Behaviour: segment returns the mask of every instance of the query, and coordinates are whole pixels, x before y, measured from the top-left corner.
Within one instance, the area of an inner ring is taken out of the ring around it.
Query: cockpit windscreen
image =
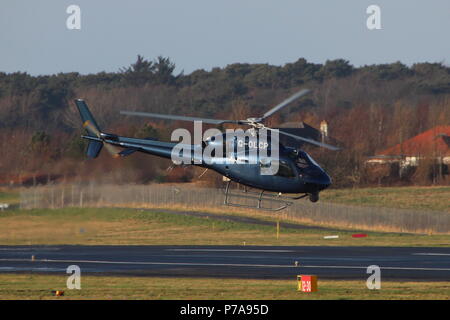
[[[319,164],[311,157],[305,152],[303,151],[299,151],[296,160],[296,165],[300,168],[306,168],[310,166],[311,165],[316,166],[320,168]]]

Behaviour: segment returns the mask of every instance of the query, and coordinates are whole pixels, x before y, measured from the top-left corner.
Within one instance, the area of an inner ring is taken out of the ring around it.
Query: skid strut
[[[295,197],[290,197],[282,196],[279,194],[265,194],[265,189],[258,192],[247,191],[247,187],[244,186],[244,191],[240,192],[242,193],[230,192],[231,179],[229,180],[226,185],[224,193],[225,193],[224,205],[238,207],[252,208],[254,209],[272,211],[279,211],[285,209],[293,203],[293,202],[289,200],[295,200],[303,198],[307,196],[307,194],[303,194],[299,196]],[[254,205],[245,204],[232,202],[230,200],[231,197],[246,199],[256,200],[256,204]],[[263,202],[274,205],[272,206],[264,206]]]

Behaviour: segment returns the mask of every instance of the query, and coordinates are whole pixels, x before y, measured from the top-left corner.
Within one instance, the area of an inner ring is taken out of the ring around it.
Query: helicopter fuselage
[[[213,157],[205,157],[203,153],[205,146],[190,146],[182,151],[187,153],[184,158],[190,160],[183,165],[195,165],[213,170],[222,175],[238,183],[251,187],[273,192],[297,194],[301,193],[315,195],[331,185],[331,178],[309,154],[304,151],[289,147],[285,147],[277,140],[278,154],[274,156],[271,148],[272,142],[269,138],[267,148],[264,143],[263,151],[259,146],[263,143],[258,139],[253,150],[250,144],[246,144],[243,152],[239,153],[235,147],[240,143],[238,139],[227,139],[223,145],[224,150],[227,143],[232,143],[231,150],[235,150],[230,154],[223,151],[224,156],[213,155]],[[140,139],[104,134],[107,138],[104,142],[133,150],[173,160],[174,148],[179,144],[152,140]],[[278,169],[267,175],[267,169],[273,165]],[[93,141],[97,138],[88,137]]]
[[[265,158],[263,163],[260,158],[256,163],[248,161],[248,163],[239,159],[234,163],[215,163],[208,165],[203,165],[236,182],[247,186],[264,190],[283,193],[299,193],[316,194],[331,185],[331,179],[327,173],[305,152],[300,150],[292,150],[282,147],[277,158]],[[278,170],[273,174],[263,174],[262,170],[273,162],[277,162]]]

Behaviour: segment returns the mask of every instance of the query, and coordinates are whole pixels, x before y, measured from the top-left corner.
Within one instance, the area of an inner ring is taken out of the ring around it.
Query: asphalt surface
[[[381,268],[381,277],[385,280],[450,281],[450,248],[404,247],[315,247],[231,246],[0,246],[0,273],[15,272],[64,273],[69,265],[79,265],[83,274],[145,276],[174,276],[193,277],[290,279],[301,274],[313,274],[322,279],[368,279],[367,266],[376,265]]]

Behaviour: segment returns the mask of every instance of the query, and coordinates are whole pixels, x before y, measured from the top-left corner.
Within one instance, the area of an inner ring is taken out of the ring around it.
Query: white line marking
[[[64,260],[42,259],[36,259],[33,263],[39,262],[62,263],[81,263],[104,264],[117,264],[140,265],[168,265],[191,266],[222,266],[226,267],[230,266],[243,267],[272,267],[289,268],[294,266],[288,265],[269,265],[247,264],[234,264],[212,263],[199,263],[177,262],[136,262],[114,261],[78,260]],[[0,261],[21,262],[31,262],[31,259],[0,259]]]
[[[411,255],[418,255],[433,256],[450,256],[450,253],[414,253]]]
[[[313,265],[301,265],[296,267],[295,265],[275,265],[253,264],[237,264],[215,263],[199,263],[177,262],[136,262],[114,261],[78,260],[62,260],[42,259],[33,261],[32,263],[40,262],[59,263],[80,263],[103,264],[114,264],[137,265],[165,265],[188,266],[210,266],[233,267],[251,267],[274,268],[316,268],[347,269],[367,269],[367,266],[337,266],[331,265],[327,266]],[[450,268],[424,268],[402,267],[386,267],[380,266],[381,269],[396,270],[405,270],[428,271],[450,271]],[[0,259],[0,261],[19,262],[31,262],[31,260],[29,259]]]
[[[61,249],[59,248],[43,248],[37,247],[35,248],[0,248],[0,251],[57,251]]]
[[[395,270],[406,270],[427,271],[450,271],[450,268],[424,268],[404,267],[390,267],[380,266],[380,269]],[[367,269],[367,266],[312,266],[314,265],[304,266],[300,265],[300,269],[301,267],[310,268],[327,268],[346,269]]]
[[[290,250],[268,250],[248,249],[166,249],[166,251],[189,251],[210,252],[256,252],[277,253],[283,253],[294,252],[296,251]]]

